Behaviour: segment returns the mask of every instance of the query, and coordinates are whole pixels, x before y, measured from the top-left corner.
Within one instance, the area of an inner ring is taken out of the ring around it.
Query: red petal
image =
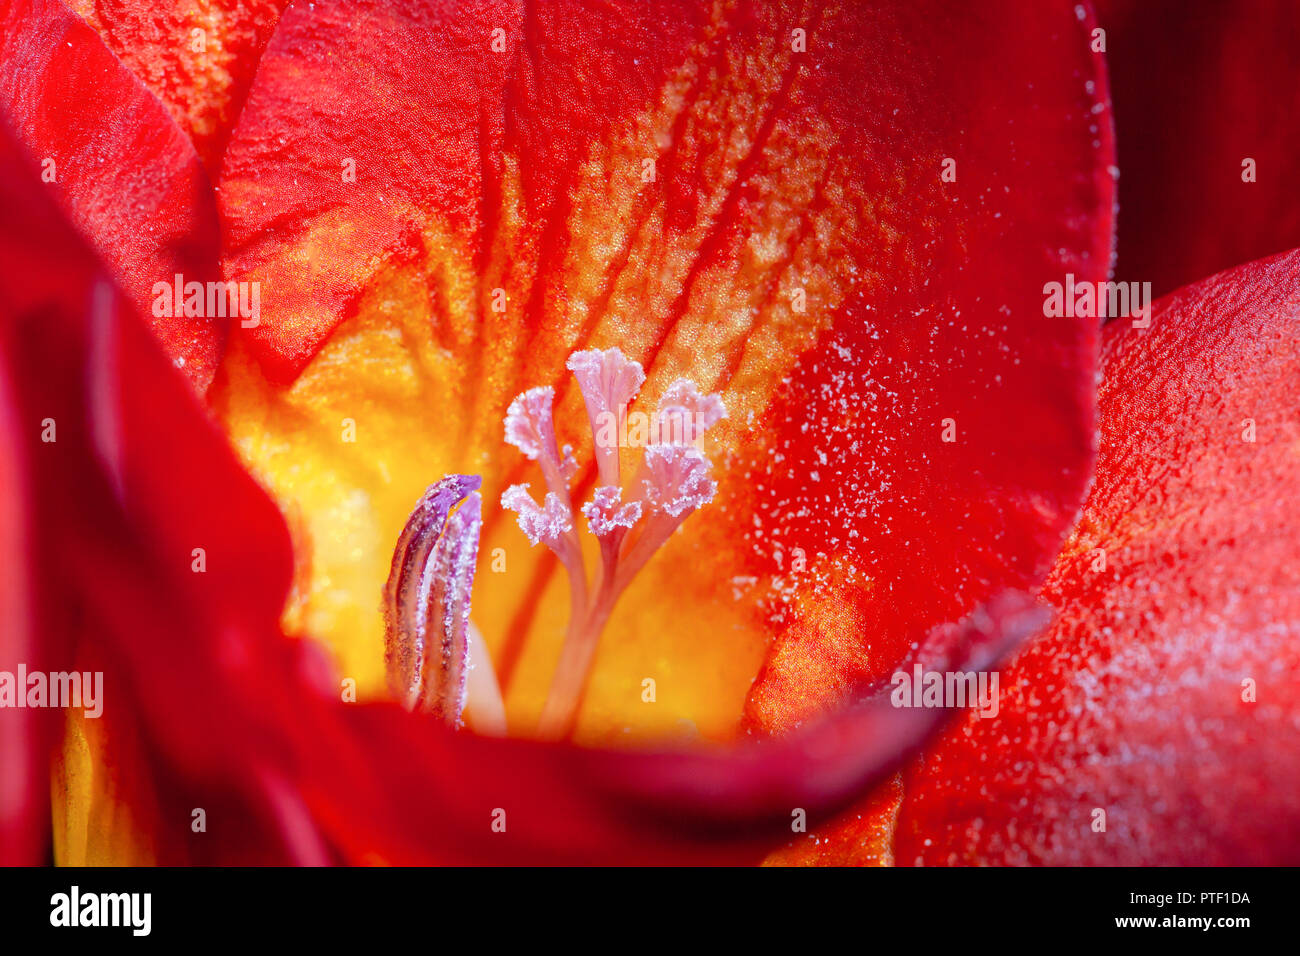
[[[1060,614],[1050,632],[1027,648],[1003,677],[1001,711],[997,719],[968,719],[929,751],[908,781],[897,846],[898,861],[1084,864],[1293,864],[1300,859],[1300,538],[1297,401],[1300,378],[1300,250],[1240,267],[1181,290],[1157,303],[1148,331],[1117,321],[1107,328],[1100,404],[1102,440],[1097,479],[1078,529],[1057,564],[1048,588]],[[1105,812],[1105,832],[1093,830],[1097,810]],[[1247,679],[1254,683],[1255,702],[1243,700]]]
[[[0,610],[5,624],[0,629],[0,671],[17,675],[20,666],[42,671],[46,662],[38,650],[30,605],[30,583],[27,576],[27,560],[30,532],[22,506],[29,496],[24,473],[22,424],[12,390],[6,354],[0,352],[0,446],[8,451],[0,457],[0,556],[6,571],[0,578]],[[49,822],[46,774],[48,751],[56,731],[54,724],[41,710],[5,710],[0,721],[0,866],[37,865],[46,859]],[[9,172],[0,164],[0,176]]]
[[[683,536],[715,579],[754,580],[765,605],[744,628],[781,637],[750,702],[753,727],[785,725],[895,666],[916,632],[958,618],[1002,589],[1039,583],[1081,501],[1091,462],[1095,329],[1092,323],[1044,319],[1043,283],[1104,278],[1112,243],[1113,153],[1102,57],[1089,51],[1090,25],[1069,2],[1016,8],[1016,36],[986,10],[905,2],[812,15],[787,2],[747,5],[719,30],[700,5],[588,9],[584,4],[486,5],[445,22],[418,8],[325,2],[289,11],[269,48],[227,158],[222,188],[229,274],[262,280],[269,320],[253,332],[253,348],[272,376],[290,381],[369,291],[416,285],[432,308],[430,339],[454,360],[452,428],[465,428],[466,460],[500,462],[499,405],[521,387],[560,379],[570,349],[617,343],[654,372],[689,362],[697,382],[742,397],[733,419],[745,429],[713,510]],[[684,109],[641,147],[658,161],[656,187],[639,192],[642,155],[626,146],[625,125],[658,129],[661,92],[679,69]],[[807,60],[784,60],[794,26],[809,29]],[[794,284],[808,284],[807,316],[783,305]],[[510,312],[497,318],[490,303],[493,288],[507,289]],[[736,274],[759,277],[731,299],[728,284]],[[957,182],[942,181],[944,157],[957,160]],[[505,53],[490,50],[495,28],[504,30]],[[799,547],[808,571],[789,572]],[[941,441],[949,417],[959,439]]]
[[[285,639],[275,626],[290,572],[286,529],[273,505],[242,470],[183,383],[132,317],[75,238],[29,201],[17,176],[0,178],[6,206],[38,214],[4,221],[20,236],[40,236],[23,277],[40,287],[2,315],[3,368],[15,377],[12,393],[19,420],[45,408],[61,422],[56,444],[42,446],[29,424],[19,444],[29,455],[4,459],[25,469],[27,515],[42,536],[26,558],[42,585],[38,631],[52,649],[65,637],[105,671],[106,758],[136,819],[148,823],[160,862],[346,861],[672,861],[753,858],[798,806],[815,815],[887,774],[932,729],[941,712],[894,709],[886,693],[785,740],[712,753],[667,754],[610,753],[460,734],[389,705],[344,704],[307,645]],[[1011,596],[961,627],[914,635],[930,667],[988,667],[1041,623],[1022,600]],[[211,832],[191,831],[192,809],[204,808]],[[192,547],[204,547],[205,571],[196,574]],[[506,812],[504,833],[492,829],[497,808]]]
[[[4,446],[5,474],[18,467],[27,536],[18,554],[7,539],[5,565],[31,571],[28,593],[5,594],[4,619],[20,623],[11,635],[6,627],[4,663],[10,663],[27,619],[39,641],[25,640],[29,670],[105,670],[104,721],[115,738],[115,777],[134,806],[155,805],[152,787],[169,787],[169,776],[207,787],[216,807],[245,785],[242,778],[204,778],[204,752],[226,750],[222,766],[267,722],[289,716],[264,702],[265,716],[229,702],[242,686],[255,694],[270,691],[236,679],[247,668],[258,669],[248,642],[250,624],[277,620],[292,564],[280,514],[242,470],[182,379],[137,322],[103,268],[64,223],[16,144],[0,136],[0,188],[6,213],[0,243],[5,268],[0,350],[11,394],[3,412],[18,417],[19,440]],[[31,763],[4,753],[5,780],[39,787],[41,813],[16,846],[44,846],[48,835],[48,774],[43,757],[62,728],[62,710],[4,710],[4,741],[26,735]],[[211,710],[191,710],[189,692],[205,670],[221,687]],[[180,791],[184,798],[168,808],[179,822],[204,801],[200,793]],[[192,573],[195,547],[205,548],[207,573]],[[160,774],[145,761],[182,757]],[[6,799],[0,826],[8,833],[14,805]],[[252,832],[278,844],[249,818]],[[39,721],[28,736],[18,724]],[[162,671],[171,684],[151,683]],[[53,442],[41,440],[51,422]],[[24,599],[36,609],[25,615]]]
[[[754,475],[752,501],[730,508],[752,575],[775,574],[786,582],[773,622],[778,636],[750,697],[746,716],[752,727],[786,726],[859,682],[887,677],[907,651],[911,634],[957,618],[1004,588],[1038,587],[1082,501],[1092,464],[1095,323],[1044,318],[1044,285],[1072,274],[1082,282],[1104,279],[1110,251],[1113,147],[1102,60],[1088,49],[1090,22],[1072,5],[1032,4],[1017,9],[1015,30],[974,6],[927,10],[910,3],[907,58],[923,50],[944,67],[908,93],[906,121],[879,129],[891,103],[874,85],[852,86],[862,128],[885,143],[887,156],[906,157],[909,173],[932,152],[958,157],[958,183],[920,183],[899,200],[897,227],[907,238],[880,280],[871,281],[838,312],[833,328],[802,358],[787,389],[759,425],[742,473]],[[879,236],[862,232],[858,261],[879,265]],[[789,570],[793,548],[806,553],[809,570],[801,576]],[[906,76],[914,65],[880,71]],[[943,440],[949,421],[956,441]]]
[[[166,105],[173,118],[191,138],[207,169],[215,176],[229,135],[233,128],[264,49],[288,0],[206,0],[201,5],[188,0],[118,0],[112,3],[73,2],[118,57]]]
[[[152,315],[154,283],[182,274],[186,281],[205,282],[216,277],[217,224],[211,188],[192,145],[155,98],[107,48],[93,30],[56,0],[13,0],[0,7],[0,105],[11,128],[50,181],[47,186],[66,215],[101,256],[142,315]],[[201,390],[211,382],[225,334],[225,320],[154,318],[153,332]]]
[[[577,166],[627,115],[644,109],[699,37],[707,9],[692,3],[616,6],[487,2],[448,13],[419,3],[324,2],[289,9],[267,50],[229,151],[221,188],[228,273],[263,278],[266,312],[276,318],[250,333],[255,352],[273,377],[286,382],[298,374],[385,262],[445,254],[427,229],[447,230],[480,272],[490,271],[496,238],[513,241],[524,261],[507,264],[502,277],[480,276],[480,290],[439,290],[430,294],[470,294],[486,310],[492,287],[501,282],[537,325],[546,270],[556,267],[571,244],[564,227]],[[501,205],[507,162],[517,168],[528,219],[516,223]],[[495,343],[492,348],[524,348],[524,341]],[[505,51],[493,52],[498,30]]]
[[[65,399],[34,400],[22,390],[22,378],[35,372],[26,362],[18,316],[26,315],[37,325],[61,308],[66,296],[85,297],[97,274],[76,254],[63,256],[68,236],[20,146],[0,126],[0,204],[5,210],[0,236],[0,259],[5,265],[0,292],[0,563],[6,569],[0,580],[0,670],[15,675],[22,665],[31,673],[71,669],[72,653],[64,638],[68,617],[76,611],[60,599],[38,572],[42,561],[58,561],[42,531],[42,518],[29,505],[43,478],[35,472],[59,452],[58,437],[70,438],[84,409],[69,410]],[[49,856],[49,756],[62,732],[63,712],[52,709],[5,709],[0,709],[0,861],[7,865],[43,863]],[[49,617],[39,617],[37,607],[51,601]],[[58,365],[46,372],[57,378]]]
[[[1300,5],[1284,2],[1239,6],[1228,4],[1189,4],[1180,0],[1098,0],[1098,19],[1106,30],[1121,170],[1117,276],[1124,281],[1150,281],[1157,296],[1214,273],[1300,244],[1300,191],[1295,184],[1295,158],[1300,152],[1300,57]],[[1244,159],[1256,161],[1256,182],[1242,181]]]

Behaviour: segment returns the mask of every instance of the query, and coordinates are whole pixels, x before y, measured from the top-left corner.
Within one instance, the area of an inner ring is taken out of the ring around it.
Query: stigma
[[[554,552],[570,578],[571,619],[537,731],[543,739],[561,739],[571,735],[601,635],[617,601],[639,571],[692,513],[712,500],[717,490],[710,463],[701,448],[703,435],[727,414],[720,396],[702,394],[692,381],[682,378],[670,384],[653,415],[628,416],[628,409],[646,380],[642,366],[615,348],[575,352],[566,363],[583,395],[595,457],[597,484],[589,501],[576,506],[570,482],[577,469],[569,448],[559,449],[553,424],[553,389],[535,387],[512,401],[505,420],[505,438],[540,468],[547,490],[539,503],[527,484],[513,485],[502,495],[501,506],[515,512],[521,529],[534,545],[543,544]],[[584,564],[579,528],[599,542],[599,562],[589,580]],[[621,448],[640,447],[643,459],[629,476],[621,473]]]

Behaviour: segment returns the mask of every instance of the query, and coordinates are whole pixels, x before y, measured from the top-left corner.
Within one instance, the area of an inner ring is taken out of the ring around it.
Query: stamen
[[[610,579],[615,572],[618,550],[626,534],[642,515],[642,503],[635,501],[621,504],[622,488],[610,486],[603,486],[596,489],[592,500],[582,507],[583,514],[587,517],[589,532],[600,541],[602,558],[602,580]]]
[[[454,726],[460,726],[466,701],[466,679],[469,651],[467,636],[471,595],[481,528],[481,497],[474,491],[448,519],[445,531],[434,548],[432,561],[427,563],[420,581],[421,603],[430,632],[440,637],[440,642],[424,654],[422,679],[416,707],[439,715]]]
[[[674,518],[711,501],[717,485],[708,475],[710,463],[703,453],[690,445],[649,445],[645,450],[643,480],[644,495],[653,510],[666,512]]]
[[[453,726],[461,726],[466,707],[476,703],[467,693],[467,676],[471,666],[470,601],[481,528],[480,480],[477,476],[451,475],[429,487],[418,503],[399,537],[385,589],[385,661],[390,690],[405,707],[434,713]],[[481,674],[475,682],[480,697],[487,692]],[[486,675],[492,674],[488,659]]]
[[[593,349],[574,353],[568,359],[567,368],[573,372],[583,395],[593,436],[600,483],[606,486],[616,486],[620,484],[618,438],[628,405],[638,392],[645,378],[641,363],[628,359],[617,347],[604,350]]]
[[[572,445],[566,444],[563,448],[561,454],[560,471],[566,483],[572,479],[578,470],[577,462],[572,453]]]
[[[520,526],[534,545],[543,540],[556,553],[569,574],[571,607],[583,607],[587,601],[585,565],[575,526],[576,522],[569,484],[578,468],[570,445],[565,445],[562,456],[558,451],[553,422],[554,389],[550,387],[537,387],[523,392],[511,402],[505,420],[505,437],[530,459],[538,461],[549,490],[542,507],[536,505],[525,485],[512,487],[502,496],[502,506],[518,513]]]

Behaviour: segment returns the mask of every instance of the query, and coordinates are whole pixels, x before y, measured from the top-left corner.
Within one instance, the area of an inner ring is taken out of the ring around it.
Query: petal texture
[[[1295,157],[1300,150],[1300,132],[1293,118],[1300,113],[1300,49],[1293,39],[1300,30],[1300,8],[1286,0],[1259,0],[1246,6],[1180,3],[1175,0],[1098,0],[1098,19],[1105,30],[1119,144],[1120,197],[1117,279],[1151,282],[1156,297],[1231,267],[1300,245],[1300,192],[1294,187]]]
[[[482,473],[487,502],[521,480],[524,462],[500,442],[508,402],[527,387],[554,387],[557,430],[587,469],[577,486],[595,487],[581,399],[563,365],[573,350],[618,346],[647,370],[640,398],[650,409],[681,376],[721,393],[729,416],[709,433],[726,465],[710,517],[674,538],[616,609],[587,704],[588,729],[614,735],[648,723],[658,735],[689,719],[706,738],[732,735],[747,697],[751,729],[784,727],[893,668],[917,631],[959,618],[1003,588],[1039,582],[1080,504],[1091,461],[1095,323],[1044,317],[1044,282],[1104,278],[1111,247],[1114,161],[1103,59],[1088,48],[1090,23],[1070,4],[1007,5],[1034,43],[1014,41],[993,12],[890,3],[823,9],[820,4],[472,4],[453,11],[418,4],[324,3],[289,10],[270,45],[229,150],[221,186],[227,277],[261,281],[267,318],[232,360],[222,413],[249,461],[283,503],[304,513],[319,582],[303,613],[355,671],[381,655],[373,601],[408,504],[438,474]],[[517,529],[486,514],[482,555],[505,554],[504,571],[478,574],[482,629],[511,685],[508,703],[525,722],[537,713],[563,632],[567,597],[553,560],[528,555]],[[637,690],[647,676],[676,688],[647,711]],[[343,420],[358,423],[355,448],[337,438]]]
[[[1049,582],[1048,593],[1059,612],[1053,628],[1021,653],[1003,680],[1001,712],[995,719],[966,720],[931,749],[907,779],[896,850],[899,863],[1200,864],[1293,864],[1300,860],[1300,687],[1294,679],[1300,636],[1300,526],[1295,507],[1300,441],[1300,352],[1300,250],[1243,266],[1180,290],[1160,301],[1146,331],[1118,321],[1107,328],[1101,396],[1102,458],[1085,513]]]
[[[245,98],[262,53],[288,0],[70,0],[70,6],[98,31],[108,46],[167,107],[174,119],[190,137],[209,172],[216,175],[225,146]]]
[[[56,0],[6,0],[0,7],[0,108],[11,130],[40,167],[42,188],[50,190],[63,212],[107,264],[139,313],[150,317],[153,333],[201,391],[210,384],[227,331],[224,318],[159,316],[154,311],[156,282],[172,283],[178,273],[187,282],[207,282],[216,278],[217,222],[211,186],[192,145],[161,104],[110,51],[93,29]]]
[[[31,621],[41,658],[64,670],[74,659],[104,673],[103,717],[71,720],[63,759],[54,773],[60,859],[69,862],[128,860],[166,863],[495,862],[709,862],[754,860],[797,808],[815,819],[892,772],[943,718],[939,711],[899,710],[878,692],[784,740],[654,753],[599,751],[453,732],[434,716],[409,714],[393,704],[350,703],[342,677],[314,643],[282,636],[277,619],[292,576],[288,532],[276,507],[244,471],[195,398],[89,253],[20,166],[0,182],[9,217],[0,231],[3,247],[25,249],[22,276],[0,317],[2,428],[17,420],[18,448],[6,448],[2,476],[23,496],[24,515],[41,536],[13,534],[7,518],[0,544],[23,547],[16,563],[33,571],[4,592],[6,620]],[[959,625],[914,635],[918,658],[933,667],[990,667],[1042,625],[1040,611],[1010,592]],[[40,759],[10,759],[9,742],[28,745],[32,732],[7,709],[0,713],[6,765],[40,769]],[[39,825],[6,793],[0,825]],[[58,441],[43,443],[33,425],[39,409],[59,421]],[[8,631],[0,650],[11,655],[15,644]],[[47,708],[41,719],[61,722],[62,714]]]

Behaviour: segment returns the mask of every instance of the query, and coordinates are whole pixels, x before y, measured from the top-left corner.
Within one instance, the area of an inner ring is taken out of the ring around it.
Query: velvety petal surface
[[[15,296],[0,325],[4,428],[17,423],[19,449],[6,451],[2,472],[39,535],[5,532],[6,559],[34,570],[30,582],[4,591],[6,620],[29,620],[43,647],[104,672],[103,715],[70,720],[69,739],[55,777],[59,859],[177,863],[480,862],[699,862],[752,859],[797,809],[815,818],[890,772],[934,727],[942,712],[898,710],[879,693],[786,739],[722,749],[641,754],[478,737],[390,705],[348,703],[341,680],[311,642],[285,638],[278,629],[280,606],[290,581],[289,539],[278,509],[239,466],[230,448],[104,272],[29,180],[0,177],[0,196],[24,215],[5,220],[4,249],[18,236],[37,236],[22,273],[40,284]],[[935,667],[989,667],[1043,625],[1040,611],[1010,592],[958,625],[915,635],[918,658]],[[5,709],[0,742],[29,739],[21,712]],[[57,441],[42,442],[34,425],[40,411],[58,420]],[[22,805],[0,803],[6,833]],[[14,645],[6,630],[6,661]],[[48,708],[41,719],[63,719]]]
[[[508,401],[527,386],[555,385],[560,442],[572,442],[592,481],[581,399],[563,366],[571,350],[616,345],[646,366],[645,408],[682,374],[722,394],[731,415],[711,433],[719,496],[654,560],[613,613],[579,729],[604,740],[682,732],[721,740],[735,733],[747,697],[751,729],[783,727],[893,668],[919,631],[960,617],[1004,587],[1037,583],[1080,504],[1091,461],[1094,323],[1044,317],[1044,282],[1104,277],[1111,246],[1114,162],[1103,61],[1088,48],[1090,22],[1070,4],[983,6],[908,4],[475,4],[458,7],[328,2],[288,10],[265,55],[228,153],[220,189],[227,277],[262,282],[264,321],[231,356],[217,402],[242,454],[300,527],[296,550],[310,566],[290,624],[326,637],[345,672],[370,689],[382,684],[382,623],[374,608],[398,533],[421,490],[444,473],[482,473],[486,502],[526,475],[525,462],[501,441],[501,421]],[[500,514],[486,514],[474,617],[499,661],[511,718],[526,731],[540,709],[568,614],[564,580]],[[662,688],[655,708],[640,702],[645,677]],[[1013,14],[1028,42],[1013,39],[1003,20]]]
[[[1300,858],[1300,688],[1295,678],[1300,644],[1300,522],[1295,507],[1300,446],[1300,250],[1239,267],[1178,291],[1157,303],[1149,330],[1118,321],[1106,329],[1100,405],[1102,438],[1097,479],[1078,527],[1054,570],[1046,591],[1059,611],[1052,629],[1025,649],[1003,677],[1000,715],[993,719],[967,719],[932,748],[907,778],[895,852],[899,863],[1196,864],[1295,864]]]
[[[210,384],[227,331],[225,319],[156,317],[154,285],[183,274],[185,282],[216,279],[217,224],[211,186],[192,144],[163,106],[114,55],[92,28],[57,0],[5,0],[0,5],[0,113],[42,172],[39,187],[49,191],[63,212],[107,264],[139,313],[150,317],[153,333],[201,391]]]
[[[174,119],[191,138],[208,171],[215,176],[230,133],[239,114],[262,53],[288,0],[71,0],[69,5],[100,33],[107,45],[167,107]]]

